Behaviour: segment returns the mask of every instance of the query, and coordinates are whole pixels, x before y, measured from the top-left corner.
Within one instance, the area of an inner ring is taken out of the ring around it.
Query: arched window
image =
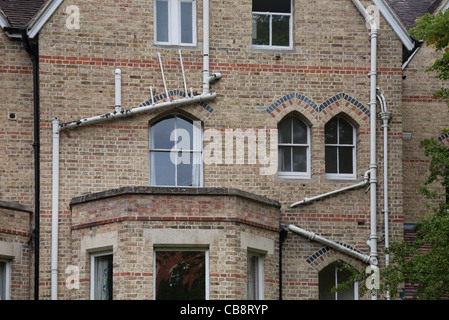
[[[325,170],[327,178],[346,179],[352,179],[356,178],[356,129],[346,120],[340,117],[335,117],[325,125]]]
[[[323,269],[319,273],[319,300],[358,300],[358,283],[353,283],[350,287],[343,291],[332,292],[332,289],[338,285],[346,282],[350,279],[351,273],[349,270],[340,270],[338,262],[334,262]]]
[[[280,177],[297,177],[310,178],[310,128],[298,117],[293,115],[285,118],[278,125],[278,173]]]
[[[167,186],[200,187],[202,183],[202,133],[200,121],[193,121],[181,115],[170,115],[153,123],[150,128],[150,185],[155,186]]]

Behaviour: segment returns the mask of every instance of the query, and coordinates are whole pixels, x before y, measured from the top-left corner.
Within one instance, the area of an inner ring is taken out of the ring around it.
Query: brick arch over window
[[[189,110],[195,117],[203,121],[207,119],[215,110],[208,104],[204,102],[200,102],[193,105],[191,110]],[[169,99],[168,101],[166,93],[159,94],[153,97],[155,105],[159,102],[161,103],[178,99],[182,99],[186,96],[185,92],[181,90],[172,90],[168,91]],[[140,104],[138,107],[148,106],[153,103],[150,98],[146,101]]]
[[[267,108],[266,112],[273,118],[279,121],[292,111],[298,111],[312,123],[319,122],[324,120],[326,122],[338,113],[343,112],[355,119],[360,123],[366,120],[370,117],[370,111],[358,100],[345,93],[339,93],[329,98],[320,104],[318,104],[308,97],[300,93],[290,93],[278,99]]]
[[[311,267],[318,272],[320,271],[330,264],[339,260],[346,262],[360,272],[366,266],[363,262],[357,259],[347,255],[340,251],[331,248],[327,246],[325,246],[315,252],[310,256],[306,260],[307,264]],[[350,246],[344,245],[348,247]]]
[[[444,144],[445,144],[449,145],[449,132],[447,133],[446,133],[438,137],[437,138],[438,141]]]

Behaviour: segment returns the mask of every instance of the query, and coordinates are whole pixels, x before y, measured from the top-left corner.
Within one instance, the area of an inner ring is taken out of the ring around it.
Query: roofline
[[[386,4],[384,0],[372,0],[375,5],[379,8],[379,10],[387,22],[388,22],[402,42],[405,47],[409,50],[413,50],[415,47],[415,42],[409,34],[407,30],[399,19],[393,11],[390,6]]]
[[[31,21],[27,27],[27,34],[30,39],[33,39],[40,31],[45,24],[50,18],[63,1],[64,0],[51,0],[46,4],[44,5]],[[0,9],[0,26],[4,29],[11,26],[7,17]],[[20,38],[22,37],[21,33],[15,32],[5,32],[8,37],[13,38]]]

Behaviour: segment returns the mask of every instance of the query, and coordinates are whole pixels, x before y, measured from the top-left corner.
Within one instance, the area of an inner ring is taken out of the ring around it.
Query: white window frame
[[[0,259],[1,264],[2,263],[5,263],[5,270],[4,275],[0,275],[0,276],[4,276],[5,284],[5,297],[1,297],[0,301],[1,300],[10,300],[10,293],[11,269],[11,261],[6,259]]]
[[[310,135],[311,131],[309,125],[305,122],[299,117],[295,115],[288,115],[279,123],[291,117],[295,117],[299,119],[307,128],[307,144],[281,143],[278,142],[278,152],[280,152],[279,147],[307,147],[307,152],[306,156],[307,160],[306,167],[307,168],[305,172],[282,171],[278,171],[278,178],[297,179],[299,178],[304,179],[311,179],[311,139]],[[291,162],[293,167],[293,152],[291,152],[291,158],[292,156]],[[291,133],[293,134],[293,121],[292,123]],[[279,135],[279,130],[278,133]]]
[[[339,141],[339,122],[342,117],[337,117],[337,144],[325,144],[325,147],[337,147],[338,152],[340,147],[352,147],[352,155],[353,173],[347,174],[349,173],[325,173],[326,179],[333,180],[351,180],[356,179],[357,175],[357,160],[356,162],[357,154],[357,131],[355,127],[351,123],[345,119],[344,120],[350,124],[353,129],[353,140],[352,144],[342,144],[338,143]],[[337,152],[337,170],[339,170],[339,157]]]
[[[95,285],[96,281],[95,276],[95,259],[101,256],[112,255],[113,257],[113,252],[111,251],[103,251],[105,252],[91,253],[90,256],[90,264],[91,268],[90,277],[90,298],[91,300],[95,300]]]
[[[178,117],[182,117],[192,122],[192,128],[193,136],[192,140],[194,145],[188,150],[184,150],[182,151],[200,155],[197,158],[200,163],[199,182],[199,186],[178,186],[177,181],[177,168],[175,165],[175,185],[158,185],[152,183],[153,179],[151,173],[152,169],[151,157],[151,153],[160,151],[169,152],[168,149],[160,149],[151,147],[151,141],[152,137],[151,134],[153,125],[159,121],[165,118],[159,119],[150,123],[149,128],[149,170],[150,168],[149,177],[149,182],[150,186],[165,187],[171,187],[194,188],[198,188],[203,187],[203,169],[204,165],[203,156],[204,152],[203,147],[204,143],[203,130],[200,121],[193,120],[186,116],[182,115],[178,113],[174,113],[166,116],[173,116],[174,118]],[[199,135],[198,141],[195,141],[196,134]],[[198,149],[195,149],[195,144],[199,144]],[[177,121],[175,119],[175,131]]]
[[[255,282],[256,288],[255,293],[256,295],[254,300],[263,300],[264,298],[264,270],[263,266],[264,260],[264,255],[250,250],[248,250],[247,256],[247,264],[249,259],[249,257],[257,257],[256,273],[255,277],[256,283]],[[248,295],[248,291],[247,294],[247,299],[249,299]],[[248,271],[248,264],[247,265],[247,273]],[[247,278],[247,283],[249,280],[247,276]]]
[[[270,16],[269,29],[269,45],[258,45],[252,44],[252,47],[256,49],[268,49],[285,50],[289,50],[293,49],[293,2],[294,1],[290,0],[290,13],[267,12],[253,11],[252,12],[252,17],[255,13],[257,15],[261,15]],[[274,15],[284,16],[288,16],[290,17],[289,22],[289,46],[276,46],[272,45],[272,16],[276,16]],[[252,31],[253,33],[253,28]]]
[[[165,45],[188,46],[197,46],[197,21],[196,17],[197,15],[196,4],[196,0],[153,0],[154,24],[154,43],[158,45]],[[192,43],[181,43],[181,3],[183,2],[192,3]],[[168,41],[157,41],[157,22],[156,18],[157,12],[157,1],[164,1],[168,3]]]
[[[336,263],[333,263],[334,279],[334,287],[337,287],[338,283],[338,267]],[[353,285],[354,293],[354,300],[359,300],[358,281],[354,281]],[[335,291],[334,294],[334,300],[339,300],[338,297],[338,291]]]
[[[210,262],[209,248],[201,247],[187,246],[189,247],[169,247],[159,246],[154,248],[153,255],[153,300],[156,300],[156,280],[157,275],[156,264],[156,253],[159,251],[197,251],[195,252],[201,251],[205,251],[205,300],[210,300],[210,291],[209,260]]]

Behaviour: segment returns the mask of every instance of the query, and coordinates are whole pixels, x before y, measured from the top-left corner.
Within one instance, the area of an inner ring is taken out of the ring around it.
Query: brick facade
[[[114,299],[153,299],[153,249],[161,245],[206,247],[210,250],[209,299],[244,299],[246,295],[246,255],[249,247],[264,253],[264,299],[279,299],[279,226],[295,225],[368,255],[366,241],[370,232],[370,203],[366,188],[353,189],[312,203],[291,208],[293,202],[358,183],[369,168],[370,117],[378,117],[369,110],[370,41],[364,20],[351,1],[295,1],[293,7],[293,50],[257,50],[251,46],[252,27],[251,1],[222,1],[210,0],[210,73],[220,72],[224,78],[211,84],[211,91],[218,93],[215,100],[60,131],[58,299],[90,299],[90,254],[103,249],[112,250],[114,258]],[[151,104],[149,87],[153,87],[155,102],[179,99],[185,95],[178,52],[181,48],[187,85],[200,94],[202,85],[202,0],[196,1],[198,45],[185,47],[154,45],[153,0],[103,1],[72,0],[61,4],[39,33],[40,75],[41,193],[40,299],[51,299],[52,149],[52,120],[55,116],[63,123],[114,112],[114,68],[122,70],[122,108],[129,109]],[[425,159],[415,146],[419,138],[426,136],[437,137],[448,119],[444,103],[429,99],[436,83],[422,72],[430,58],[428,49],[422,48],[406,69],[402,70],[402,43],[387,21],[381,18],[378,42],[378,88],[385,96],[392,115],[388,135],[389,148],[390,240],[403,238],[403,222],[415,222],[421,207],[414,202],[417,179],[425,174]],[[21,45],[2,34],[3,53],[0,62],[3,86],[0,90],[2,98],[0,140],[6,151],[2,153],[0,199],[32,206],[32,90],[31,63]],[[203,130],[222,138],[222,161],[203,164],[202,188],[150,188],[149,129],[154,121],[175,111],[201,123]],[[226,135],[250,129],[270,135],[284,117],[296,114],[310,127],[310,179],[286,179],[274,174],[260,174],[267,165],[259,161],[252,162],[248,142],[243,158],[226,159],[234,150],[225,144]],[[282,245],[283,299],[319,299],[318,272],[333,262],[342,259],[361,271],[363,263],[339,251],[290,232]],[[342,116],[356,128],[356,180],[333,180],[325,177],[324,127],[334,116]],[[377,119],[378,194],[377,198],[379,254],[384,247],[383,204],[383,144],[382,121]],[[65,271],[71,265],[80,269],[80,289],[69,289]],[[80,29],[66,28],[68,5],[79,7]],[[157,53],[162,59],[169,96],[165,94]],[[19,114],[18,121],[5,119],[6,110]],[[412,142],[403,140],[403,132],[413,132]],[[380,266],[384,265],[384,255],[380,254]],[[8,166],[17,157],[21,162]],[[364,6],[372,5],[371,1],[362,1]]]

